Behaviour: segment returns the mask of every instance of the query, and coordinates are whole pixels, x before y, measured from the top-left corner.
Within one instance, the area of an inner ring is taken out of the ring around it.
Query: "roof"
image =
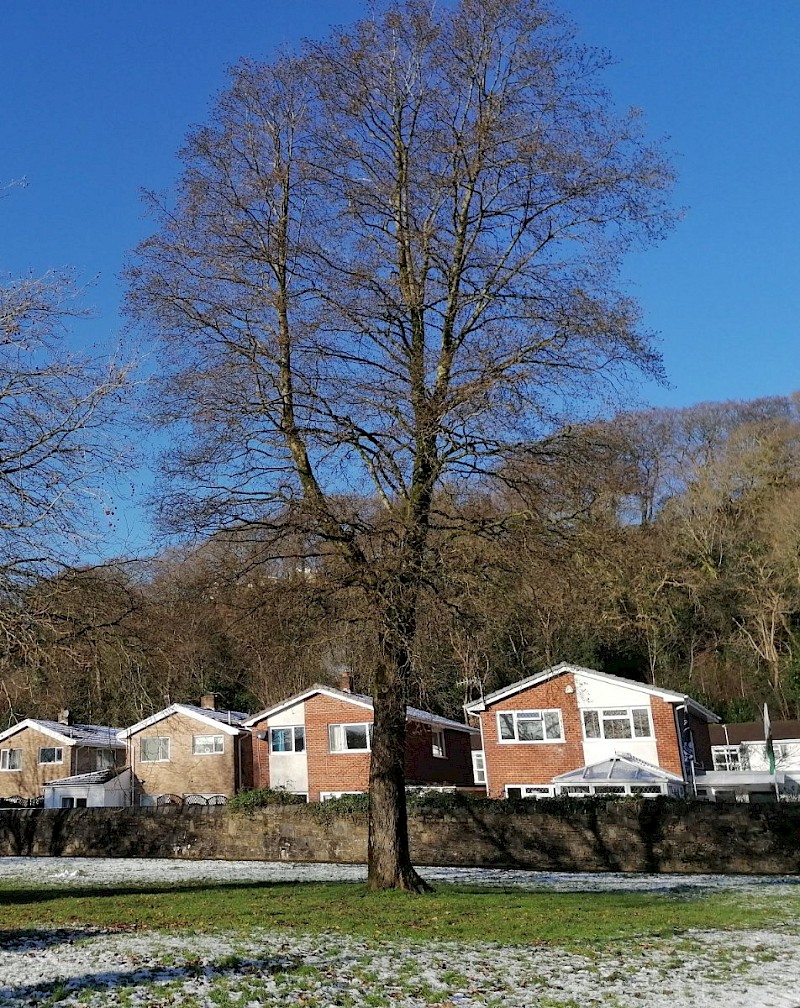
[[[177,703],[159,711],[126,729],[119,731],[118,735],[119,739],[125,739],[175,714],[182,714],[194,719],[207,726],[217,728],[230,735],[236,735],[240,733],[243,720],[249,717],[246,712],[222,710],[214,710],[191,705]]]
[[[106,769],[93,772],[75,775],[45,782],[43,787],[99,784],[107,782],[128,772],[127,768],[122,770],[116,769]]]
[[[670,703],[685,704],[696,715],[709,722],[717,722],[721,719],[710,710],[686,695],[652,685],[605,673],[596,670],[562,662],[541,672],[509,685],[467,705],[465,709],[470,714],[476,714],[485,710],[497,702],[563,674],[578,674],[601,682],[619,684],[631,687],[649,695],[658,697]]]
[[[605,782],[624,783],[633,783],[668,782],[683,783],[682,777],[638,758],[628,753],[616,753],[611,757],[603,761],[576,769],[553,777],[553,782],[564,783]]]
[[[28,729],[39,731],[64,745],[70,746],[75,745],[91,748],[122,748],[118,738],[121,729],[109,726],[75,724],[69,725],[55,721],[36,719],[26,719],[0,733],[0,742],[23,730]]]
[[[726,724],[716,724],[709,727],[711,745],[737,745],[743,742],[765,742],[764,724],[762,720],[749,722]],[[777,721],[771,721],[772,736],[774,741],[793,740],[800,740],[800,721],[796,720]]]
[[[260,722],[316,695],[322,695],[352,704],[363,709],[374,710],[373,700],[370,696],[348,692],[327,686],[316,684],[310,688],[254,715],[246,720],[242,725],[249,728]],[[473,735],[479,734],[479,729],[432,713],[415,707],[406,707],[407,719],[440,728],[460,731]]]

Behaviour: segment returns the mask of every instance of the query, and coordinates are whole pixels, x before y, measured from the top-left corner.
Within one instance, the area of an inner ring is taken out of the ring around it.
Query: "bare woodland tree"
[[[659,361],[638,329],[636,307],[614,287],[621,255],[634,239],[656,239],[671,220],[665,202],[672,178],[660,154],[644,143],[635,116],[616,117],[597,81],[605,58],[575,46],[570,30],[539,0],[464,0],[454,8],[408,0],[269,64],[241,63],[207,126],[187,138],[177,204],[153,197],[160,230],[141,246],[131,272],[130,309],[161,338],[164,352],[163,419],[178,425],[163,502],[166,518],[201,531],[257,525],[261,538],[291,526],[336,559],[345,581],[365,598],[376,620],[369,882],[372,887],[423,888],[408,853],[403,767],[407,687],[414,668],[419,596],[435,571],[435,542],[460,530],[438,500],[500,470],[506,453],[547,434],[570,406],[614,385],[631,367],[657,373]]]
[[[70,276],[56,271],[37,277],[7,280],[0,285],[0,584],[7,589],[21,579],[56,569],[75,554],[74,546],[83,540],[90,526],[88,516],[96,511],[96,489],[119,459],[112,429],[128,386],[129,367],[70,351],[64,346],[67,321],[84,314],[77,305],[78,294]]]

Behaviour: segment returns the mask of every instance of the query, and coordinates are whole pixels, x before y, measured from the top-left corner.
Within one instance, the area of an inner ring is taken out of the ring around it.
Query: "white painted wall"
[[[270,753],[270,783],[272,788],[282,788],[293,793],[308,793],[308,774],[307,755],[305,751],[301,753]],[[268,718],[267,728],[305,725],[305,702],[300,702]]]
[[[608,682],[594,679],[579,673],[575,673],[576,699],[580,710],[588,708],[615,708],[650,707],[650,695],[641,689],[622,683]],[[655,737],[648,739],[639,738],[621,739],[583,739],[584,763],[589,765],[606,760],[618,752],[624,752],[658,766],[658,756]]]
[[[130,770],[124,770],[119,776],[104,784],[94,784],[84,785],[78,784],[60,787],[44,787],[44,808],[61,808],[61,797],[69,797],[77,799],[86,799],[87,807],[124,807],[130,805],[131,779]]]

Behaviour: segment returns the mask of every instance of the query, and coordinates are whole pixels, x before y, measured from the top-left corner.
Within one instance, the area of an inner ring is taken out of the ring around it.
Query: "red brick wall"
[[[680,744],[676,725],[675,710],[673,704],[667,702],[656,696],[651,696],[650,703],[658,756],[658,765],[663,769],[683,777],[683,770],[680,752]]]
[[[369,723],[373,721],[373,710],[317,693],[305,702],[306,732],[306,748],[308,763],[309,801],[318,801],[320,792],[333,791],[368,791],[370,753],[329,753],[328,724],[338,724]]]
[[[432,745],[432,732],[430,726],[412,721],[407,724],[406,758],[405,765],[407,783],[411,785],[418,784],[442,784],[462,786],[473,786],[473,778],[471,754],[471,736],[465,732],[449,729],[444,729],[446,757],[442,758],[433,756]]]
[[[584,762],[580,716],[575,692],[565,693],[566,688],[575,686],[573,674],[567,673],[501,700],[480,715],[481,719],[490,798],[503,798],[506,784],[548,784],[553,776],[582,766]],[[563,743],[502,743],[498,742],[497,721],[498,710],[561,709],[565,740]]]

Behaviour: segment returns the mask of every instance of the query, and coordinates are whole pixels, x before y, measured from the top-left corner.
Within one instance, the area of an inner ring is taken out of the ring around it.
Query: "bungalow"
[[[714,801],[764,802],[773,801],[778,797],[790,797],[796,799],[800,792],[800,720],[776,720],[771,723],[774,758],[774,772],[770,770],[764,721],[710,725],[710,734],[713,769],[698,778],[698,794]]]
[[[309,689],[257,714],[242,723],[253,732],[253,783],[256,788],[281,788],[315,801],[368,791],[372,728],[374,715],[371,697],[316,684]],[[471,740],[479,731],[469,726],[410,706],[407,710],[406,777],[409,787],[469,787],[473,785]]]
[[[116,737],[119,729],[108,726],[73,724],[68,711],[61,711],[57,720],[26,719],[0,733],[0,798],[31,801],[42,798],[44,786],[53,780],[69,775],[117,769],[123,765],[125,757],[125,745]]]
[[[658,794],[681,794],[694,788],[695,774],[702,768],[711,767],[709,725],[720,720],[713,712],[683,694],[563,662],[540,673],[503,688],[467,705],[465,710],[480,722],[483,757],[478,756],[489,797],[544,797],[562,793],[578,795],[601,794],[653,795]]]
[[[119,739],[127,749],[127,765],[133,774],[132,803],[143,806],[194,798],[221,801],[233,796],[250,782],[250,734],[242,725],[247,713],[216,709],[213,694],[201,698],[201,706],[176,703],[119,732]]]

